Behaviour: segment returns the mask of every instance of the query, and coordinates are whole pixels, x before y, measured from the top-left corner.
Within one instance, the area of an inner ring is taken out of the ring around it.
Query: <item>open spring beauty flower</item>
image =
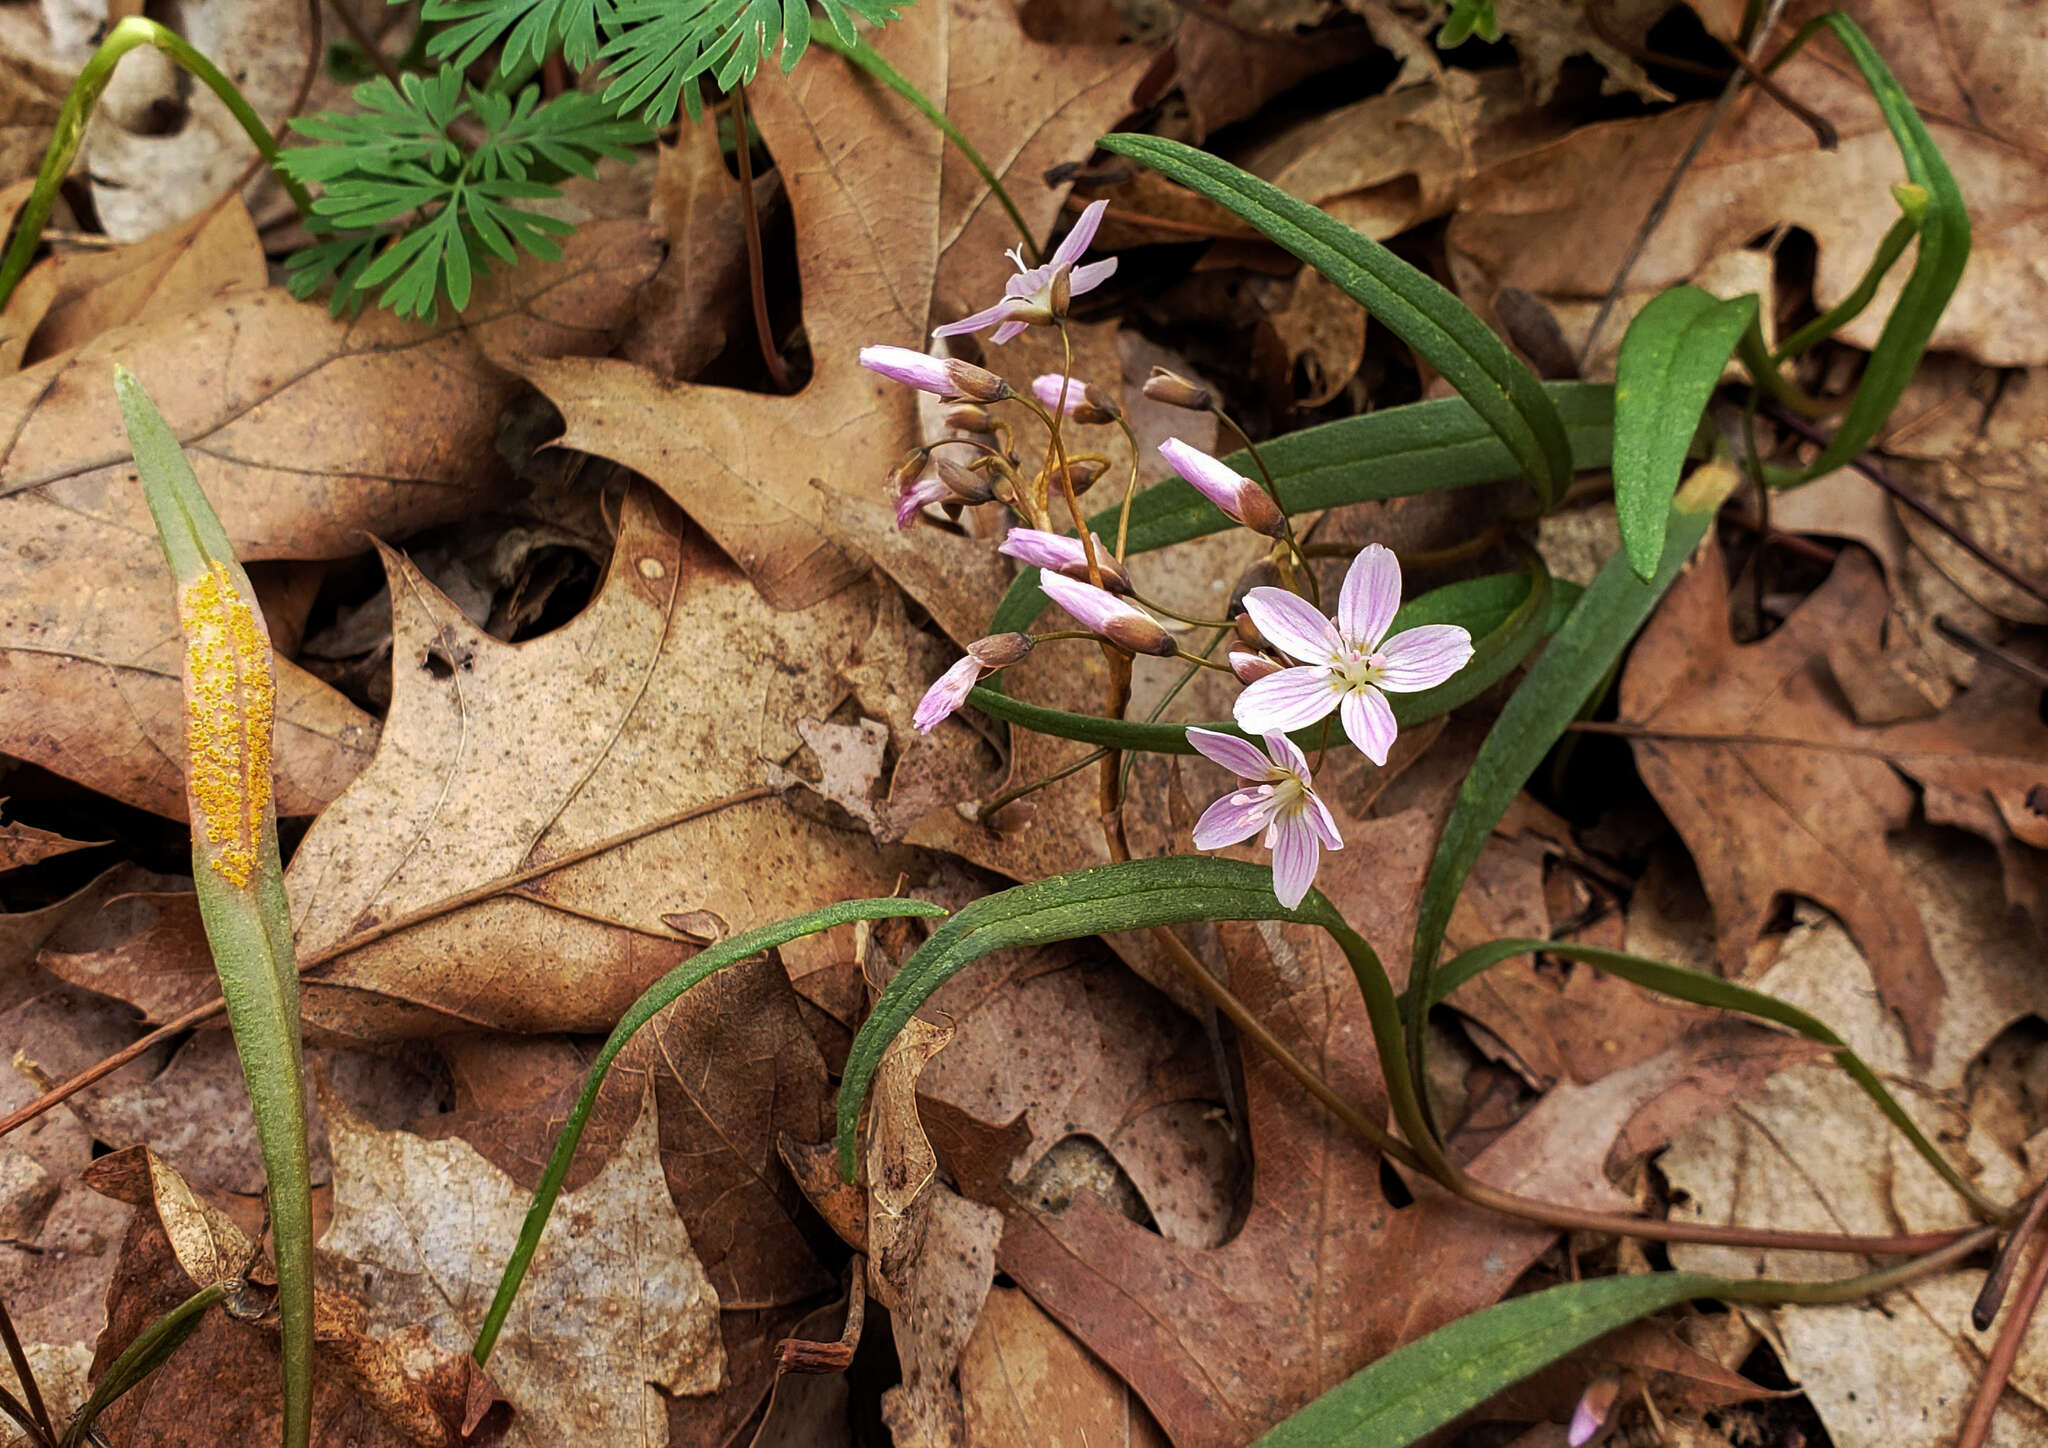
[[[1106,200],[1089,204],[1047,263],[1027,269],[1017,247],[1007,252],[1020,271],[1007,281],[1003,298],[987,309],[934,329],[933,336],[953,336],[996,328],[990,339],[995,344],[1005,343],[1022,333],[1030,323],[1048,323],[1054,320],[1053,295],[1055,279],[1064,268],[1068,270],[1066,290],[1071,298],[1092,290],[1114,273],[1118,262],[1114,257],[1083,265],[1075,265],[1091,244],[1107,208]]]
[[[1275,539],[1286,536],[1288,520],[1270,495],[1256,482],[1235,472],[1217,459],[1177,438],[1169,438],[1157,449],[1179,475],[1233,521],[1255,532]]]
[[[1129,652],[1167,657],[1178,654],[1178,645],[1166,628],[1142,609],[1105,590],[1049,570],[1040,574],[1040,586],[1047,596],[1083,626]]]
[[[1085,551],[1079,538],[1042,530],[1018,527],[1010,529],[998,550],[1002,554],[1046,571],[1085,581],[1089,578]],[[1095,539],[1095,556],[1103,587],[1113,593],[1127,593],[1132,589],[1128,572],[1114,557],[1110,548],[1098,535]]]
[[[1247,593],[1244,606],[1266,640],[1298,664],[1255,682],[1240,695],[1233,710],[1237,723],[1250,733],[1295,732],[1338,712],[1346,735],[1375,765],[1384,765],[1398,730],[1386,693],[1420,691],[1443,683],[1468,663],[1474,653],[1468,630],[1454,625],[1426,625],[1387,636],[1401,600],[1401,573],[1393,552],[1374,543],[1360,552],[1347,573],[1333,620],[1299,597],[1278,588],[1254,588]]]
[[[998,402],[1013,395],[1008,383],[994,373],[958,359],[937,357],[902,347],[879,345],[860,349],[859,365],[890,379],[952,401]]]
[[[1283,733],[1265,734],[1266,752],[1235,736],[1191,727],[1187,731],[1188,742],[1202,755],[1238,776],[1239,786],[1210,804],[1194,826],[1193,842],[1198,849],[1217,849],[1242,842],[1265,830],[1264,845],[1271,850],[1275,893],[1281,904],[1292,910],[1302,901],[1318,869],[1321,849],[1340,850],[1343,844],[1330,812],[1315,793],[1305,756]]]
[[[1014,632],[985,637],[969,645],[967,654],[944,673],[927,690],[914,713],[913,722],[919,732],[928,733],[964,704],[969,694],[983,676],[1021,660],[1032,648],[1034,641],[1029,634]]]

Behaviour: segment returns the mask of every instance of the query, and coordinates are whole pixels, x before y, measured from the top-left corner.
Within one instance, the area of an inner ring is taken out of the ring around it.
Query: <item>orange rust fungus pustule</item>
[[[246,886],[257,873],[264,827],[271,800],[271,746],[275,701],[269,642],[262,622],[223,564],[217,561],[180,592],[180,610],[186,639],[187,789],[195,830],[213,870],[236,886]]]

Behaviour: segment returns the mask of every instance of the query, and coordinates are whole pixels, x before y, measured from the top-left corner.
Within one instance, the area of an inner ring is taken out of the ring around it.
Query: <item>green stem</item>
[[[905,98],[954,144],[989,187],[1017,229],[1025,256],[1034,267],[1043,259],[1034,236],[997,174],[939,107],[858,36],[850,44],[840,38],[829,26],[822,26],[813,32],[813,42],[847,59]]]
[[[122,56],[141,45],[153,46],[206,85],[230,111],[266,161],[270,163],[302,217],[312,216],[312,201],[304,187],[277,168],[279,150],[273,135],[232,82],[186,41],[156,22],[132,15],[117,23],[81,70],[63,104],[32,193],[20,213],[14,238],[0,263],[0,308],[4,308],[29,266],[53,208],[62,181],[68,173],[84,137],[88,120]]]
[[[100,1378],[87,1402],[76,1412],[59,1441],[59,1448],[75,1448],[87,1442],[95,1420],[107,1407],[157,1369],[197,1328],[204,1313],[227,1295],[224,1285],[217,1283],[204,1288],[145,1327]]]
[[[1917,208],[1901,201],[1907,212],[1888,231],[1855,289],[1833,308],[1810,321],[1783,340],[1770,354],[1772,362],[1781,362],[1804,351],[1831,336],[1867,308],[1885,277],[1918,232],[1925,209],[1924,192],[1921,188],[1894,187],[1895,194],[1909,190],[1920,193],[1922,199]]]

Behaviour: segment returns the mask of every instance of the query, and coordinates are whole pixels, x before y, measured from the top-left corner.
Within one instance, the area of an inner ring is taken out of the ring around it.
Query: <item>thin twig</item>
[[[1747,71],[1740,69],[1733,73],[1672,172],[1634,236],[1613,281],[1593,319],[1578,355],[1579,369],[1582,375],[1595,342],[1654,233],[1661,225],[1685,177],[1749,79]],[[1754,33],[1746,56],[1753,66],[1760,59],[1770,35],[1785,10],[1788,0],[1772,0]]]
[[[319,965],[460,909],[517,889],[525,884],[639,840],[720,811],[775,795],[776,790],[757,787],[680,811],[546,861],[541,862],[347,936],[322,950],[300,954],[297,966],[302,977]],[[75,1094],[134,1060],[155,1045],[211,1019],[224,1009],[224,1002],[217,998],[181,1015],[45,1093],[0,1121],[1,1138]]]
[[[1944,615],[1935,615],[1932,621],[1937,631],[1949,641],[2041,688],[2048,689],[2048,671],[2035,664],[1960,626]]]
[[[1988,1330],[1996,1318],[2021,1255],[2048,1213],[2048,1182],[2035,1192],[2025,1216],[2009,1235],[1997,1254],[1972,1309],[1972,1322],[1978,1331]]]
[[[37,1424],[53,1444],[58,1435],[45,1405],[32,1367],[27,1358],[4,1301],[0,1299],[0,1337],[26,1399],[27,1405]]]
[[[2010,1312],[1994,1343],[1969,1412],[1956,1440],[1955,1448],[1983,1448],[2012,1369],[2048,1281],[2048,1242],[2044,1242],[2033,1258],[2027,1274],[2013,1300]]]
[[[1866,452],[1851,460],[1848,465],[1927,522],[1980,562],[2038,601],[2048,604],[2048,590],[2024,576],[2015,566],[1993,553],[1963,532],[1890,474],[1875,454]],[[1765,403],[1765,409],[1776,422],[1810,442],[1824,448],[1832,439],[1823,430],[1774,403]]]
[[[745,236],[754,322],[763,358],[774,386],[783,394],[791,391],[790,379],[775,342],[767,303],[763,249],[755,201],[745,84],[736,84],[730,94],[731,115],[733,120],[743,228]]]

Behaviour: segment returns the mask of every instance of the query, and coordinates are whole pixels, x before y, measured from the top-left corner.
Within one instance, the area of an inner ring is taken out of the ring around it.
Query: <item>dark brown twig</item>
[[[744,84],[736,84],[730,94],[731,115],[735,133],[735,148],[740,191],[742,220],[748,258],[750,289],[755,326],[764,362],[776,389],[786,394],[792,390],[789,375],[774,340],[766,296],[765,267],[759,220],[755,202],[747,104]]]
[[[50,1442],[56,1443],[58,1435],[43,1400],[32,1366],[28,1361],[4,1301],[0,1299],[0,1337],[26,1399],[27,1406],[37,1425]]]
[[[1967,553],[2036,600],[2048,604],[2048,590],[2025,577],[2015,566],[1996,555],[1970,537],[1893,477],[1873,453],[1866,452],[1849,461],[1851,467],[1952,540]],[[1774,403],[1765,403],[1764,408],[1775,421],[1810,442],[1825,447],[1832,439],[1823,430]]]
[[[2025,1216],[2000,1247],[1972,1310],[1972,1323],[1980,1331],[1988,1330],[1995,1320],[2025,1246],[2033,1237],[2048,1212],[2048,1183],[2036,1191]]]
[[[1969,1412],[1955,1442],[1956,1448],[1983,1448],[2004,1390],[2043,1293],[2048,1284],[2048,1242],[2036,1252],[1988,1358]]]

